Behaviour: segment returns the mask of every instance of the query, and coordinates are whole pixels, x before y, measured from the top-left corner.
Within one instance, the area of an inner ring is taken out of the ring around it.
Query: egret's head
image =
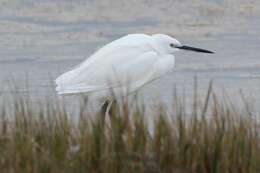
[[[185,50],[198,52],[207,53],[215,53],[213,52],[208,50],[192,47],[183,45],[176,39],[170,36],[162,34],[156,34],[152,35],[161,51],[168,54],[171,54],[177,51],[181,50]]]

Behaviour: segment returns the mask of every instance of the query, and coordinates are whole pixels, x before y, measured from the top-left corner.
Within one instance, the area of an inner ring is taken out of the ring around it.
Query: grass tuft
[[[85,172],[96,173],[133,173],[217,173],[260,173],[260,125],[248,107],[244,114],[235,107],[218,101],[217,96],[212,93],[210,86],[204,103],[195,96],[191,116],[187,115],[185,106],[179,97],[174,97],[174,111],[169,115],[163,105],[154,109],[153,116],[145,115],[145,108],[137,104],[130,104],[127,99],[114,105],[111,117],[104,122],[102,116],[98,113],[90,118],[88,112],[81,109],[78,122],[70,120],[74,115],[68,113],[63,105],[59,103],[51,103],[46,99],[44,104],[32,102],[28,97],[15,95],[8,104],[4,101],[0,107],[0,170],[4,173],[69,173],[74,172],[81,173]],[[153,118],[151,124],[147,117]]]

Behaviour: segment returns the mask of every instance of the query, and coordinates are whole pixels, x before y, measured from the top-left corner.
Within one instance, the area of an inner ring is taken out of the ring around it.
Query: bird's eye
[[[172,43],[171,42],[170,47],[174,48],[176,46]]]

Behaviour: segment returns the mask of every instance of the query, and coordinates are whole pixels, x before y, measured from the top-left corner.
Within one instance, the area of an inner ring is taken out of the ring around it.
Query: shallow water
[[[178,3],[178,1],[162,1],[158,6],[157,1],[140,1],[140,4],[132,2],[115,4],[98,1],[67,1],[63,0],[47,1],[41,1],[24,0],[11,2],[7,1],[1,2],[0,23],[0,79],[2,91],[6,92],[10,91],[5,85],[12,78],[22,89],[28,81],[29,89],[33,96],[40,97],[47,95],[53,90],[53,79],[63,72],[82,61],[103,45],[125,34],[138,32],[153,33],[159,32],[173,34],[183,43],[216,51],[214,55],[180,52],[176,54],[176,68],[174,72],[144,87],[140,93],[148,103],[160,99],[167,102],[171,101],[174,85],[181,95],[184,91],[188,98],[193,95],[194,77],[198,77],[198,86],[199,96],[204,97],[210,80],[213,80],[214,91],[220,94],[227,93],[235,102],[242,103],[239,93],[241,89],[246,97],[253,103],[258,104],[260,96],[259,78],[260,74],[260,6],[257,0],[248,1],[216,0],[201,0]],[[133,10],[127,13],[127,6],[131,6]],[[177,7],[172,12],[172,6]]]

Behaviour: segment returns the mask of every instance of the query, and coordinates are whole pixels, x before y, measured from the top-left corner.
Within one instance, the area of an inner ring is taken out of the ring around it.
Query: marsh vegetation
[[[189,109],[183,102],[184,98],[177,96],[173,96],[172,113],[169,114],[164,105],[159,104],[151,111],[147,111],[145,106],[138,104],[136,100],[130,100],[126,97],[113,106],[111,117],[103,121],[100,113],[93,114],[87,111],[85,106],[80,107],[79,115],[70,114],[62,103],[57,101],[43,100],[39,102],[32,101],[28,95],[16,93],[7,100],[3,94],[0,110],[0,168],[2,173],[36,173],[54,173],[89,172],[93,173],[102,172],[110,173],[123,172],[186,173],[256,173],[260,171],[260,130],[259,117],[246,106],[246,110],[241,111],[240,107],[220,100],[209,87],[208,93],[205,99],[193,98],[193,106]],[[77,120],[73,120],[72,116],[79,116]],[[193,110],[188,116],[187,109]],[[154,116],[147,115],[148,112]]]

